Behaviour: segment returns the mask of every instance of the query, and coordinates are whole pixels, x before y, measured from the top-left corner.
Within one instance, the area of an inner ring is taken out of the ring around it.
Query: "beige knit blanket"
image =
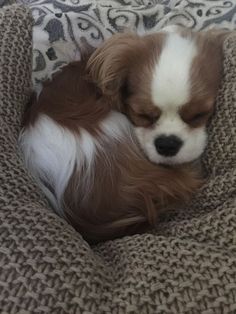
[[[224,77],[217,102],[217,109],[209,127],[209,144],[202,161],[208,174],[208,181],[190,206],[160,224],[158,229],[147,234],[133,236],[101,244],[95,247],[90,247],[73,228],[51,211],[36,185],[25,169],[17,152],[17,140],[23,111],[29,94],[31,63],[31,19],[26,8],[14,5],[0,11],[0,313],[8,314],[13,313],[23,314],[32,313],[68,314],[73,313],[93,314],[108,313],[116,314],[129,313],[177,314],[192,313],[214,314],[219,313],[236,313],[236,35],[231,35],[225,43]]]

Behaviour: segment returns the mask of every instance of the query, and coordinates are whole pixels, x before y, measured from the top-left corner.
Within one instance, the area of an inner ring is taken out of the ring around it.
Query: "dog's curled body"
[[[48,198],[58,213],[65,218],[91,243],[137,232],[147,224],[155,226],[158,220],[158,215],[160,211],[177,203],[186,201],[199,186],[200,182],[198,172],[188,166],[168,167],[154,164],[145,157],[140,149],[132,130],[132,126],[126,117],[121,113],[112,110],[108,98],[100,93],[94,84],[87,79],[85,61],[73,63],[65,67],[50,80],[46,82],[39,97],[34,99],[25,116],[24,125],[20,138],[20,145],[26,165],[35,177]]]

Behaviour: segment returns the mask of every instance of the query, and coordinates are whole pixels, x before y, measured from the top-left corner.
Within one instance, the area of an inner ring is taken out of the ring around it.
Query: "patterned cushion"
[[[58,69],[62,65],[76,59],[80,58],[80,50],[82,46],[89,45],[96,47],[100,45],[103,40],[109,37],[112,33],[117,32],[125,28],[135,30],[141,34],[159,30],[164,26],[170,24],[180,24],[197,30],[216,26],[231,29],[235,28],[236,18],[236,6],[235,1],[213,0],[199,0],[195,1],[183,0],[62,0],[17,0],[26,3],[30,6],[35,20],[34,29],[34,83],[47,78],[50,74]]]
[[[16,3],[16,0],[0,0],[0,8],[6,5],[10,5]]]

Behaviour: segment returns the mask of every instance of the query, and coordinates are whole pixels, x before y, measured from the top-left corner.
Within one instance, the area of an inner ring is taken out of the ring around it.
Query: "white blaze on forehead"
[[[179,34],[175,33],[168,34],[157,65],[155,66],[152,83],[152,99],[155,105],[162,109],[164,107],[178,107],[184,104],[189,100],[190,88],[190,71],[192,62],[197,52],[195,44],[192,39],[183,37]]]

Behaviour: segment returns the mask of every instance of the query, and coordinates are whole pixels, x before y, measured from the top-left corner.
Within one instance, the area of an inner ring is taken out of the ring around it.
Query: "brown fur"
[[[150,99],[151,95],[150,83],[151,81],[152,69],[159,56],[164,38],[164,34],[154,35],[148,35],[142,38],[134,34],[117,34],[113,36],[94,52],[88,61],[87,68],[92,79],[101,90],[103,94],[107,95],[111,100],[112,107],[126,114],[130,119],[136,123],[144,124],[149,123],[147,119],[158,115],[158,108],[154,107]]]
[[[75,170],[65,191],[63,203],[66,217],[77,230],[91,243],[141,231],[146,224],[154,226],[158,223],[158,215],[160,211],[176,204],[187,201],[200,185],[199,173],[187,166],[172,168],[152,164],[141,153],[135,139],[129,138],[121,142],[105,142],[105,151],[99,151],[92,167],[93,175],[86,183],[86,169]],[[99,122],[109,114],[111,105],[110,98],[98,92],[96,85],[88,81],[84,63],[77,62],[65,67],[61,72],[54,76],[53,80],[46,83],[41,94],[31,107],[27,115],[26,128],[29,124],[33,125],[40,113],[46,114],[61,125],[80,136],[80,127],[84,128],[101,141],[99,126]]]
[[[87,176],[88,169],[74,170],[64,194],[63,205],[66,217],[78,231],[82,233],[86,239],[92,242],[110,239],[120,236],[142,231],[146,225],[156,226],[160,212],[179,203],[186,202],[201,184],[198,170],[186,165],[175,167],[164,167],[160,165],[154,165],[145,158],[139,148],[135,138],[130,137],[120,142],[105,142],[101,137],[100,123],[109,113],[111,109],[119,110],[126,115],[134,125],[139,126],[150,127],[159,118],[161,111],[152,104],[150,88],[152,69],[161,51],[161,47],[165,37],[165,33],[146,36],[142,38],[134,34],[119,34],[115,35],[94,52],[88,61],[76,62],[69,65],[45,84],[39,99],[35,101],[26,116],[25,126],[34,124],[39,114],[44,113],[61,125],[80,136],[80,128],[84,128],[100,142],[106,149],[98,151],[88,179]],[[205,124],[213,109],[214,96],[219,85],[220,72],[218,65],[221,55],[221,45],[217,43],[218,36],[210,36],[207,41],[205,35],[196,35],[200,49],[208,54],[199,54],[193,64],[192,73],[192,100],[182,108],[180,113],[183,119],[192,127],[197,127]],[[184,30],[181,35],[188,36],[192,33]],[[210,55],[217,53],[216,57],[211,60]],[[201,83],[202,76],[205,81]]]
[[[85,61],[81,62],[74,62],[63,68],[63,70],[54,75],[52,79],[44,83],[43,89],[38,100],[34,96],[33,107],[26,112],[25,125],[34,123],[39,114],[45,114],[63,126],[73,131],[79,132],[79,127],[83,128],[92,133],[96,132],[96,127],[103,118],[107,115],[110,110],[109,104],[97,89],[95,85],[88,81],[85,71]]]
[[[192,65],[191,74],[191,100],[181,108],[180,113],[183,120],[193,128],[200,127],[206,124],[209,118],[213,114],[215,99],[219,89],[222,75],[223,67],[222,58],[223,60],[223,53],[222,49],[224,36],[226,36],[226,32],[215,33],[211,31],[211,32],[196,33],[195,35],[199,53],[196,57]]]
[[[150,127],[156,122],[161,114],[160,110],[152,104],[150,85],[152,72],[151,70],[161,51],[162,44],[165,39],[166,33],[158,33],[142,37],[131,34],[119,34],[114,36],[93,53],[88,62],[88,69],[90,74],[104,94],[112,97],[112,104],[127,115],[131,121],[135,126]],[[222,71],[222,49],[223,41],[228,33],[223,31],[213,31],[193,33],[190,29],[178,28],[181,36],[186,37],[190,36],[195,37],[199,52],[192,65],[191,78],[192,87],[191,90],[192,99],[180,109],[180,114],[183,120],[192,128],[201,127],[206,124],[214,109],[214,104],[220,82]]]
[[[116,143],[107,143],[105,153],[97,156],[95,163],[94,174],[94,181],[90,183],[90,187],[89,191],[84,186],[83,181],[79,178],[83,178],[83,173],[75,172],[65,193],[65,206],[67,216],[72,223],[85,237],[91,241],[95,241],[109,239],[119,236],[132,233],[147,223],[152,226],[157,226],[159,212],[173,206],[188,201],[193,192],[200,186],[200,175],[188,166],[184,166],[176,168],[170,168],[152,164],[142,156],[135,142],[129,141],[128,138],[126,142]]]

